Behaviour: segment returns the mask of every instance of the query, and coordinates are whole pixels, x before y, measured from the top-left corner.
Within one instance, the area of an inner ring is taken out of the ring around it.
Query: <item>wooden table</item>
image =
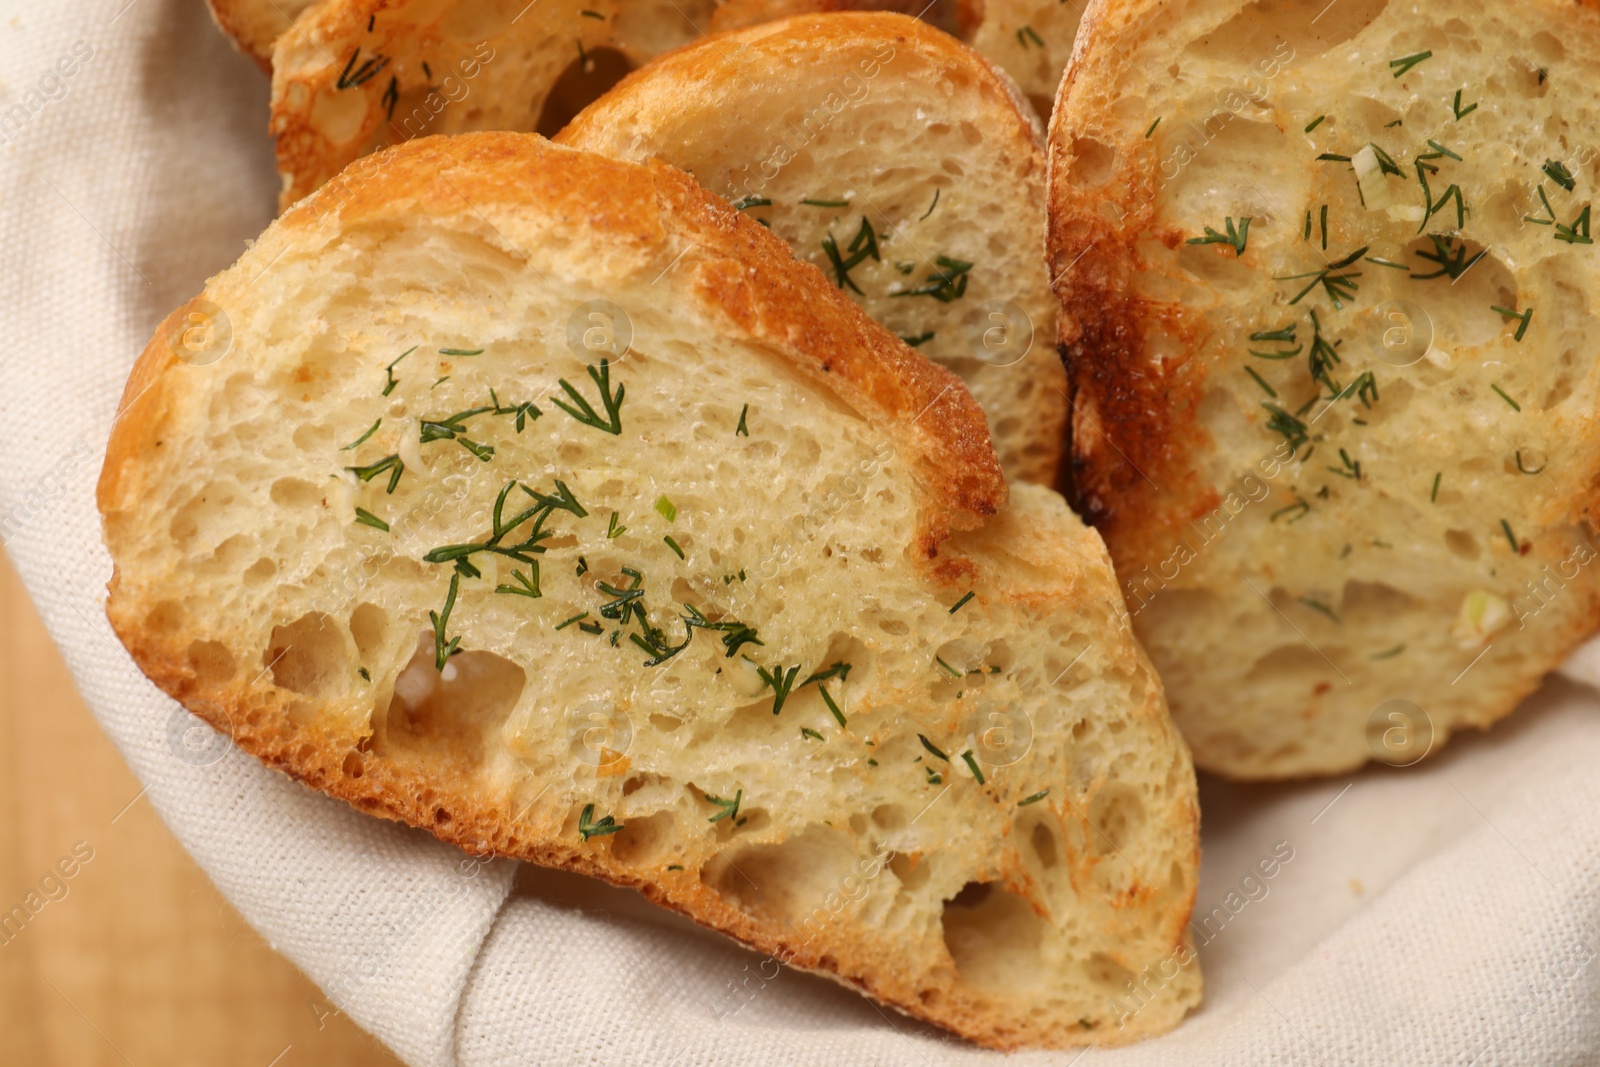
[[[20,930],[0,936],[0,1061],[32,1067],[176,1067],[183,1065],[246,1067],[396,1065],[399,1061],[342,1015],[318,1019],[316,988],[245,923],[180,847],[140,793],[141,787],[86,709],[7,560],[0,558],[0,914],[23,902],[81,841],[94,855],[69,878],[46,886],[54,896]]]

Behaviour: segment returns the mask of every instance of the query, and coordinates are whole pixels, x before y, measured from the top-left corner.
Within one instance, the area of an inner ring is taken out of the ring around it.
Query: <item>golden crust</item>
[[[424,214],[496,217],[525,211],[585,235],[599,247],[660,253],[689,244],[678,269],[690,271],[699,296],[724,318],[726,335],[745,338],[789,360],[796,370],[880,426],[914,462],[925,498],[916,545],[931,560],[949,536],[964,537],[1004,505],[1007,495],[979,410],[953,377],[895,342],[811,268],[795,264],[781,242],[668,166],[625,164],[554,146],[531,134],[476,134],[416,141],[382,153],[370,175],[324,188],[273,224],[250,254],[269,258],[289,245],[353,227]],[[504,855],[574,871],[626,886],[796,967],[817,971],[906,1012],[948,1026],[979,1043],[1006,1050],[1039,1040],[960,992],[931,1003],[890,951],[845,960],[781,924],[754,919],[704,883],[695,870],[645,869],[613,857],[609,838],[579,849],[569,823],[519,819],[462,784],[471,776],[445,762],[399,751],[369,755],[361,732],[296,715],[294,694],[263,681],[219,683],[199,672],[188,651],[202,633],[151,627],[152,603],[123,589],[120,564],[109,585],[108,619],[136,662],[159,687],[232,738],[242,750],[317,789],[372,814],[405,821],[474,853]],[[110,542],[117,544],[146,511],[145,475],[182,400],[184,367],[174,354],[177,335],[187,323],[194,301],[165,319],[133,370],[96,493]],[[1030,576],[1014,595],[1043,602],[1083,601],[1120,606],[1096,536],[1082,530],[1071,540],[1035,534],[1018,539],[1016,564]],[[1193,903],[1197,817],[1191,780],[1160,820],[1189,834],[1187,890],[1161,914],[1160,933],[1174,956],[1187,959],[1186,920]],[[1158,683],[1136,644],[1117,645],[1118,670],[1144,680],[1133,715],[1170,742],[1177,781],[1190,774],[1187,755],[1166,721]],[[1165,1006],[1146,1009],[1115,1033],[1073,1035],[1075,1040],[1120,1043],[1169,1027],[1184,1009]],[[951,582],[971,579],[972,564],[957,551],[935,560],[930,571]],[[1119,907],[1143,904],[1143,886]],[[1007,883],[1026,879],[1026,872],[1011,871]]]
[[[1197,12],[1139,0],[1090,0],[1053,112],[1048,146],[1050,201],[1048,250],[1060,314],[1058,330],[1074,407],[1068,439],[1076,507],[1104,536],[1129,593],[1142,581],[1159,593],[1169,585],[1231,603],[1244,579],[1231,572],[1216,580],[1228,588],[1204,588],[1215,549],[1201,548],[1179,561],[1182,577],[1149,578],[1152,570],[1174,565],[1174,546],[1195,544],[1195,531],[1220,514],[1235,484],[1221,482],[1218,457],[1230,446],[1209,429],[1203,406],[1243,382],[1252,406],[1262,399],[1237,368],[1215,356],[1220,301],[1209,288],[1187,303],[1139,282],[1164,253],[1174,258],[1194,231],[1181,229],[1163,196],[1175,156],[1145,129],[1160,109],[1109,116],[1104,97],[1129,67],[1168,47],[1186,30],[1170,23]],[[1151,622],[1136,613],[1136,626],[1163,672],[1175,717],[1193,745],[1200,767],[1247,781],[1347,771],[1378,755],[1360,741],[1340,751],[1303,739],[1305,750],[1277,758],[1204,735],[1231,722],[1231,736],[1250,733],[1249,699],[1194,683],[1205,672],[1196,661],[1221,654],[1203,642],[1179,652],[1161,648]],[[1479,672],[1477,690],[1456,700],[1463,708],[1454,724],[1437,711],[1430,722],[1435,752],[1456,725],[1485,727],[1510,713],[1579,642],[1600,626],[1600,590],[1585,578],[1564,596],[1560,611],[1541,617],[1536,646],[1520,641],[1496,658],[1519,657],[1522,663],[1502,676]],[[1600,514],[1593,487],[1569,482],[1569,492],[1545,495],[1529,508],[1518,556],[1552,565],[1568,555],[1577,525]],[[1275,707],[1259,714],[1322,726],[1324,686],[1299,714]],[[1574,445],[1591,438],[1593,419],[1551,415]],[[1295,568],[1266,566],[1259,575],[1266,584],[1294,585]],[[1379,670],[1363,654],[1358,665],[1342,664],[1360,687]],[[1571,5],[1530,4],[1552,18],[1570,18]],[[1240,4],[1208,4],[1219,23]],[[1283,297],[1271,309],[1281,320],[1296,312]],[[1191,119],[1168,113],[1162,131]],[[1600,35],[1600,20],[1587,19],[1586,33]],[[1442,687],[1471,657],[1442,674]],[[1075,178],[1085,168],[1097,175],[1090,184]],[[1263,437],[1258,453],[1270,456],[1273,442]],[[1123,190],[1109,209],[1106,190]],[[1265,506],[1272,510],[1293,502],[1287,497]],[[1471,238],[1476,204],[1463,232]],[[1204,620],[1189,620],[1190,630],[1205,630]],[[1448,561],[1450,552],[1438,545],[1434,556]],[[1199,139],[1208,148],[1212,126]],[[1185,80],[1199,76],[1186,65]],[[1164,356],[1150,357],[1155,342]]]
[[[890,62],[915,101],[928,101],[929,120],[952,128],[959,123],[984,129],[983,158],[971,160],[962,191],[970,212],[987,199],[1008,205],[1007,211],[975,238],[967,231],[959,257],[976,260],[996,244],[1029,250],[991,269],[990,288],[967,302],[1003,294],[1024,305],[1034,321],[1047,318],[1052,304],[1041,259],[1044,128],[1014,82],[989,60],[949,35],[904,14],[854,10],[843,14],[803,14],[725,32],[677,49],[631,73],[563,129],[554,142],[629,159],[657,158],[678,165],[715,185],[729,144],[758,139],[773,117],[761,103],[739,111],[730,102],[774,95],[808,109],[823,109],[843,79]],[[1048,329],[1041,329],[1028,360],[1008,367],[990,367],[972,359],[968,348],[931,350],[934,360],[951,359],[989,411],[992,425],[1013,427],[997,444],[1011,479],[1054,485],[1059,475],[1067,410],[1064,373],[1051,351]],[[854,156],[854,124],[869,122],[882,103],[860,114],[845,111],[835,132],[842,145],[810,149],[815,167],[837,170],[865,188],[878,168],[877,155]],[[823,73],[814,81],[762,80],[762,70],[815,69]],[[798,249],[816,250],[815,238],[780,222],[778,228]],[[918,183],[949,177],[930,164],[903,168]],[[891,315],[905,302],[862,297],[874,314]],[[929,237],[907,222],[912,248],[929,247]],[[752,69],[740,74],[728,56],[743,56]],[[1005,161],[979,176],[974,171],[994,160]],[[697,99],[684,102],[685,86],[696,87]],[[865,201],[880,204],[883,194],[874,188]],[[761,196],[781,196],[763,183]]]

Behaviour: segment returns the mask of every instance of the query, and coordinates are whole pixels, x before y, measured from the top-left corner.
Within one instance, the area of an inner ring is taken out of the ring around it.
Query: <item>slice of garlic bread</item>
[[[1164,678],[1173,711],[1201,766],[1240,778],[1343,772],[1373,758],[1409,764],[1464,726],[1485,726],[1507,714],[1600,620],[1600,576],[1589,526],[1600,469],[1597,362],[1584,336],[1600,287],[1589,225],[1598,169],[1582,130],[1596,103],[1586,60],[1600,44],[1600,17],[1592,3],[1352,0],[1331,6],[1225,0],[1180,5],[1114,1],[1090,5],[1080,49],[1063,85],[1051,132],[1051,253],[1074,397],[1073,458],[1084,510],[1110,542],[1139,632]]]
[[[362,809],[415,824],[463,847],[566,868],[623,884],[799,968],[822,972],[894,1006],[996,1048],[1118,1042],[1171,1027],[1200,994],[1185,930],[1196,884],[1197,812],[1189,754],[1166,716],[1159,682],[1131,633],[1103,545],[1049,489],[1018,486],[1010,500],[976,405],[954,377],[898,343],[766,231],[668,166],[626,164],[514,133],[423,139],[386,151],[342,199],[331,185],[286,214],[230,269],[164,323],[134,370],[98,491],[116,566],[107,613],[138,664],[155,682],[264,761]]]
[[[886,13],[803,15],[720,35],[660,58],[626,78],[558,134],[557,141],[625,159],[656,158],[682,168],[782,237],[800,257],[816,265],[870,314],[920,351],[960,375],[988,415],[990,430],[1008,478],[1052,484],[1058,473],[1066,414],[1065,377],[1054,346],[1054,306],[1042,252],[1045,221],[1043,134],[1005,76],[960,42],[908,16]]]
[[[276,41],[293,23],[297,17],[318,0],[206,0],[216,24],[233,42],[238,49],[251,57],[263,70],[270,71],[273,47]]]
[[[592,52],[611,43],[618,0],[481,0],[322,0],[296,21],[295,32],[282,35],[274,49],[271,126],[283,188],[279,206],[288,207],[359,158],[379,148],[420,136],[479,130],[536,130],[546,101],[566,70],[593,64]]]
[[[720,0],[710,21],[711,32],[743,28],[794,15],[846,11],[893,11],[916,16],[972,45],[976,50],[1009,73],[1042,119],[1047,119],[1064,70],[1072,54],[1075,35],[1083,9],[1081,3],[1058,0],[937,0],[933,3],[909,0]]]

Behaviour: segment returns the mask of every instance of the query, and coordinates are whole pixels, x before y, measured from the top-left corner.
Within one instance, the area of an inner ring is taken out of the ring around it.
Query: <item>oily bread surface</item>
[[[1066,413],[1065,376],[1055,352],[1053,302],[1041,248],[1045,224],[1043,132],[1008,78],[969,47],[915,19],[894,13],[863,12],[797,16],[715,36],[660,58],[630,75],[578,116],[557,138],[558,142],[634,161],[654,158],[680,167],[766,225],[887,328],[962,377],[989,417],[990,430],[1008,478],[1051,484],[1057,478]],[[942,275],[953,279],[941,292],[926,293]]]
[[[1107,538],[1140,632],[1200,766],[1237,777],[1269,778],[1350,770],[1372,757],[1405,764],[1436,748],[1458,727],[1487,725],[1506,714],[1597,625],[1597,588],[1590,528],[1600,456],[1594,421],[1600,385],[1587,331],[1599,279],[1585,219],[1598,175],[1583,135],[1598,107],[1584,64],[1600,40],[1600,20],[1591,4],[1345,1],[1315,20],[1315,5],[1228,2],[1091,4],[1052,122],[1050,250],[1074,401],[1073,464],[1084,511]],[[1241,255],[1227,233],[1252,218]]]
[[[263,760],[371,813],[403,819],[460,845],[604,877],[788,961],[993,1047],[1120,1042],[1171,1027],[1199,997],[1199,977],[1184,935],[1197,875],[1197,814],[1188,753],[1164,714],[1160,683],[1128,631],[1103,546],[1049,490],[1020,486],[1008,498],[977,407],[951,376],[897,343],[769,234],[667,166],[623,164],[512,133],[414,141],[381,154],[377,171],[300,203],[161,328],[135,369],[98,491],[116,569],[107,614],[138,663],[160,686]],[[531,575],[528,562],[479,553],[476,576],[426,561],[434,548],[488,538],[497,491],[529,501],[517,484],[578,502],[550,513],[534,598],[494,591]],[[610,426],[586,333],[595,302],[631,335],[605,363],[608,393],[623,385],[615,436],[558,408],[566,379]],[[655,667],[635,638],[656,625],[664,645],[685,641],[692,607],[706,623],[746,624],[756,632],[725,655],[732,629],[702,629]],[[490,388],[496,409],[457,422],[471,438],[416,441],[419,426],[480,404]],[[441,673],[432,624],[453,581],[460,592],[441,630],[460,647]],[[634,574],[648,622],[603,609]],[[345,476],[388,455],[406,463],[397,485]],[[1135,979],[1146,1002],[1120,1004]],[[358,506],[390,528],[356,522]]]

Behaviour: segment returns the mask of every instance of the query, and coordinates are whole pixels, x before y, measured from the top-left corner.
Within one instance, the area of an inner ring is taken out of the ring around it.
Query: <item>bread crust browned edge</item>
[[[794,53],[807,57],[829,54],[832,49],[870,49],[874,43],[887,41],[915,52],[922,60],[939,69],[969,72],[977,80],[987,79],[1001,93],[1031,138],[1023,149],[1045,155],[1045,126],[1015,81],[1003,69],[961,41],[915,17],[891,12],[853,10],[799,15],[713,34],[664,53],[622,78],[611,90],[584,110],[553,138],[554,143],[580,147],[612,126],[628,129],[633,119],[631,104],[634,92],[659,79],[693,86],[729,77],[724,42],[758,44],[767,53]],[[1058,490],[1070,479],[1067,449],[1069,411],[1047,415],[1053,423],[1060,419],[1061,447],[1051,454],[1049,463],[1056,473],[1052,483]],[[1044,235],[1040,233],[1037,253],[1045,257]],[[1056,382],[1044,382],[1044,387],[1060,390]]]
[[[1059,177],[1063,131],[1074,91],[1092,50],[1112,47],[1117,34],[1151,7],[1150,0],[1088,0],[1052,113],[1047,147],[1048,257],[1059,306],[1058,345],[1067,373],[1070,406],[1062,490],[1079,515],[1101,532],[1119,574],[1129,573],[1178,540],[1189,521],[1210,513],[1221,503],[1221,494],[1188,468],[1187,456],[1210,440],[1196,416],[1205,384],[1192,378],[1184,388],[1175,376],[1158,376],[1142,355],[1145,323],[1155,317],[1166,334],[1190,344],[1196,332],[1184,316],[1132,294],[1128,279],[1136,262],[1137,235],[1154,229],[1154,211],[1148,204],[1136,205],[1118,222],[1107,221],[1091,204],[1076,201],[1069,217],[1066,181]],[[1587,620],[1549,638],[1560,651],[1547,666],[1553,671],[1568,651],[1600,627],[1599,602]],[[1197,764],[1222,778],[1250,782],[1323,778],[1323,773],[1265,775],[1241,773],[1197,758]],[[1080,458],[1079,437],[1104,434],[1117,451],[1092,463]],[[1542,685],[1542,675],[1531,673],[1498,717],[1474,726],[1486,730]],[[1594,495],[1571,519],[1600,526],[1600,494]],[[1183,235],[1171,230],[1157,236],[1170,250],[1180,244]],[[1578,0],[1571,6],[1600,13],[1600,0]],[[1077,400],[1091,396],[1098,416],[1091,420]],[[1174,500],[1164,506],[1154,486],[1159,483]],[[1086,241],[1106,251],[1078,256]],[[1571,8],[1541,0],[1539,5],[1554,13]],[[1439,737],[1430,752],[1438,752],[1446,738]]]
[[[700,84],[708,79],[725,78],[726,53],[715,46],[720,43],[760,40],[768,49],[784,49],[807,55],[824,53],[830,46],[865,47],[864,42],[885,39],[914,46],[928,61],[956,68],[974,69],[994,81],[1033,136],[1033,148],[1045,150],[1045,127],[1013,78],[996,64],[955,37],[918,18],[898,12],[846,9],[793,15],[753,25],[714,32],[660,54],[622,78],[608,92],[576,117],[552,139],[559,144],[569,144],[584,133],[585,128],[605,119],[608,98],[625,97],[628,89],[637,83],[667,76],[689,79],[685,84]]]
[[[700,294],[757,342],[793,361],[802,373],[895,427],[935,502],[918,537],[934,578],[952,561],[932,562],[948,531],[976,528],[1005,501],[1006,491],[979,409],[953,376],[906,349],[830,286],[818,270],[796,262],[782,242],[672,168],[659,164],[637,166],[550,145],[535,135],[493,133],[421,139],[387,150],[375,177],[342,194],[341,222],[419,212],[460,212],[462,187],[472,190],[476,207],[488,200],[574,213],[615,239],[662,243],[668,234],[689,239],[700,251]],[[475,855],[509,857],[584,874],[627,888],[796,968],[818,973],[917,1018],[948,1028],[978,1044],[1006,1051],[1023,1046],[1013,1024],[952,995],[929,1007],[891,953],[847,955],[800,941],[796,932],[747,916],[701,882],[697,872],[657,869],[642,874],[610,859],[609,849],[577,845],[576,836],[523,840],[505,810],[490,810],[449,784],[455,777],[439,767],[362,759],[352,738],[319,725],[295,725],[286,713],[290,695],[268,683],[247,686],[202,683],[187,657],[188,635],[163,637],[145,626],[147,605],[127,602],[116,570],[108,586],[107,616],[135,662],[154,683],[265,764],[368,813],[409,823]],[[96,492],[106,523],[142,503],[141,457],[157,447],[168,416],[167,383],[184,370],[168,344],[191,304],[165,318],[130,375]],[[313,227],[338,191],[331,185],[295,207],[274,228]],[[1100,1044],[1127,1043],[1169,1025],[1151,1013],[1137,1013],[1114,1035],[1094,1034]],[[653,233],[628,229],[640,214],[609,206],[643,201],[660,221]],[[345,768],[353,757],[362,770],[355,778]]]
[[[248,16],[247,12],[250,7],[250,0],[206,0],[208,9],[215,23],[237,50],[251,58],[264,73],[271,74],[271,52],[274,40],[260,40],[262,28]]]

